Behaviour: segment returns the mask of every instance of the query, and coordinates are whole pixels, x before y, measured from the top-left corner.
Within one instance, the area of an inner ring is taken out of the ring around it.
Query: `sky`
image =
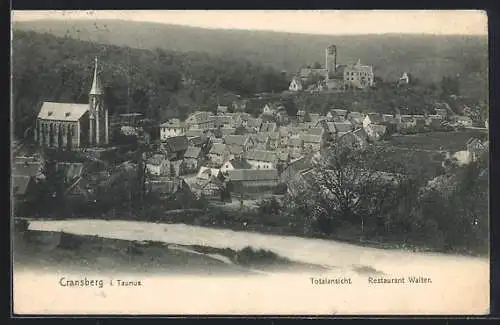
[[[102,10],[98,11],[12,11],[12,21],[19,21],[46,19],[87,19],[91,20],[108,19],[120,19],[163,23],[217,29],[234,29],[263,30],[296,33],[338,35],[359,34],[407,33],[413,34],[466,35],[487,35],[487,16],[485,12],[469,10],[417,10],[413,11],[405,10],[366,10],[362,11],[354,10],[345,11],[333,10],[123,10],[119,11],[111,10]]]

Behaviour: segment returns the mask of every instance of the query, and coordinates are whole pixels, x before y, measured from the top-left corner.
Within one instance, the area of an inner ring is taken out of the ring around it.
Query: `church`
[[[37,117],[36,126],[35,139],[41,147],[68,150],[75,150],[86,147],[96,147],[108,144],[109,140],[108,121],[108,110],[103,101],[103,90],[98,73],[98,61],[96,56],[93,79],[89,95],[89,104],[50,102],[43,102],[39,113]]]

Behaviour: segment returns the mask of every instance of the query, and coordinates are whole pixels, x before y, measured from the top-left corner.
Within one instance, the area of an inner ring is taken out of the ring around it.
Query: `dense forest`
[[[76,39],[136,48],[152,49],[159,48],[186,52],[193,51],[225,56],[273,66],[277,69],[293,73],[303,66],[324,62],[324,49],[331,44],[336,44],[338,49],[338,64],[354,64],[359,58],[362,63],[373,65],[375,74],[386,80],[397,80],[405,70],[418,78],[438,83],[444,75],[463,76],[471,84],[487,79],[488,55],[487,36],[417,35],[384,34],[380,35],[314,35],[259,31],[209,29],[154,23],[113,20],[40,20],[38,21],[15,22],[12,28],[50,33],[60,37],[68,36]],[[336,34],[333,29],[330,34]]]
[[[51,35],[32,32],[13,31],[12,54],[13,96],[15,131],[19,135],[33,123],[42,101],[66,101],[87,104],[95,56],[99,56],[101,79],[105,88],[105,99],[111,113],[140,112],[145,113],[149,118],[160,120],[174,116],[182,118],[198,108],[214,108],[222,95],[231,94],[245,96],[255,93],[281,91],[287,88],[288,82],[283,74],[271,68],[242,59],[237,60],[212,56],[201,53],[181,53],[159,49],[145,50],[80,41],[67,37],[62,38]]]

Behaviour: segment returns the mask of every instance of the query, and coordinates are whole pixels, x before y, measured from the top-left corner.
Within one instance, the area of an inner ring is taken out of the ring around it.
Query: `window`
[[[70,116],[70,112],[66,112],[65,114],[65,118],[66,117]]]
[[[52,110],[51,112],[50,110],[48,113],[48,116],[52,116],[53,114]]]

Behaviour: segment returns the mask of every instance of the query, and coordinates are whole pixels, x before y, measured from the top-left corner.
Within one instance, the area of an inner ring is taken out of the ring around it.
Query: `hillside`
[[[33,126],[41,101],[66,101],[78,103],[87,103],[92,74],[94,57],[98,55],[100,62],[101,77],[105,90],[105,100],[112,114],[131,112],[142,112],[150,119],[161,120],[172,117],[184,118],[191,112],[199,108],[214,109],[223,95],[229,94],[246,96],[261,92],[280,92],[288,87],[288,81],[279,71],[240,59],[226,59],[197,52],[185,53],[159,49],[149,50],[101,44],[69,38],[23,31],[14,31],[12,45],[12,66],[13,88],[14,122],[15,131],[21,136],[27,128]]]
[[[252,62],[257,62],[272,66],[277,69],[294,72],[303,65],[312,64],[316,61],[323,64],[323,49],[332,44],[337,44],[339,55],[338,63],[353,63],[359,58],[364,63],[373,65],[376,74],[386,80],[394,80],[406,71],[419,78],[438,83],[443,76],[453,76],[457,75],[470,76],[466,82],[473,83],[477,80],[485,80],[487,73],[487,36],[390,35],[335,36],[296,34],[260,31],[218,30],[152,23],[114,20],[70,20],[66,21],[40,20],[39,21],[17,22],[13,24],[13,29],[26,30],[51,33],[58,36],[64,36],[96,42],[147,49],[159,48],[184,52],[194,51],[247,59]]]

